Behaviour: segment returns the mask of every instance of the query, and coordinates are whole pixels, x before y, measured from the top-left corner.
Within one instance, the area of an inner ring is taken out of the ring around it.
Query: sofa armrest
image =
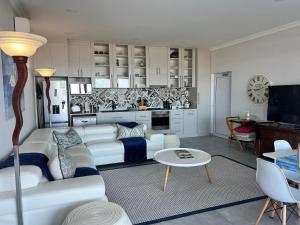
[[[162,144],[163,147],[164,139],[164,134],[158,132],[150,129],[147,129],[145,132],[145,138],[152,142],[152,141],[155,142]]]
[[[75,205],[80,202],[96,200],[105,200],[105,185],[102,177],[98,175],[93,175],[95,176],[90,176],[60,180],[49,182],[41,183],[36,187],[23,190],[23,207],[24,211],[39,210],[39,209],[60,207],[62,205]],[[15,205],[15,194],[14,190],[9,192],[0,192],[0,216],[7,214],[15,213],[16,210]]]

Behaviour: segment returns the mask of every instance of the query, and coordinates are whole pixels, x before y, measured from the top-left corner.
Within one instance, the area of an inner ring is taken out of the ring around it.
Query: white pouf
[[[118,205],[110,202],[95,201],[83,205],[76,208],[70,212],[64,221],[62,225],[132,225],[132,224],[125,211]]]
[[[180,146],[180,141],[179,137],[175,134],[165,134],[164,139],[164,147],[165,149],[170,148],[179,148]]]

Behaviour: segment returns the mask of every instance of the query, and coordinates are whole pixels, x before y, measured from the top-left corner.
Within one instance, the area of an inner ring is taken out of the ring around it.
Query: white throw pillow
[[[68,148],[82,143],[82,140],[79,134],[72,128],[70,128],[67,132],[61,133],[62,132],[53,131],[53,137],[56,142],[58,145],[62,145],[64,148]]]
[[[57,180],[65,179],[69,178],[74,177],[75,172],[76,168],[72,160],[72,158],[70,154],[66,151],[64,150],[62,146],[58,146],[58,151],[55,151],[49,160],[48,165],[50,171],[54,179]]]
[[[125,126],[123,126],[119,124],[117,124],[118,130],[118,135],[117,139],[127,138],[132,137],[143,137],[145,136],[144,131],[144,125],[142,124],[140,124],[136,126],[133,128],[129,128]]]

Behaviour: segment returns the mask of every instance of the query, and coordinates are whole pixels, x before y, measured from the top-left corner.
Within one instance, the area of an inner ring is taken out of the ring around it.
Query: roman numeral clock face
[[[249,81],[247,90],[248,96],[253,102],[257,104],[261,104],[265,103],[268,99],[269,95],[268,91],[268,87],[270,84],[268,80],[265,76],[259,75],[257,76],[255,76]]]

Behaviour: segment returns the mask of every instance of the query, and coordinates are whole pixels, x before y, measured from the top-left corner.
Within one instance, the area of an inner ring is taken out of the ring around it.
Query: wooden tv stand
[[[274,141],[277,140],[285,140],[289,142],[293,149],[296,149],[300,140],[300,126],[296,127],[292,125],[288,125],[284,124],[269,122],[265,122],[263,123],[257,123],[257,140],[255,150],[257,155],[260,156],[264,153],[267,152],[273,152],[274,150]]]

